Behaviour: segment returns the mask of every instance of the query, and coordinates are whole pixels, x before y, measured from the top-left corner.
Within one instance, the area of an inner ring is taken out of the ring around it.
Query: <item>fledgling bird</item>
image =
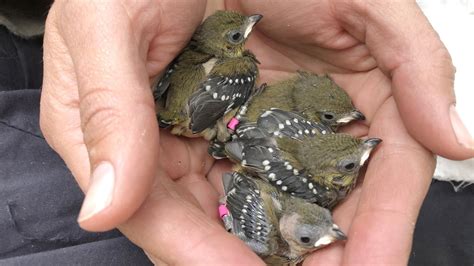
[[[261,14],[245,16],[237,12],[231,11],[218,11],[205,19],[193,35],[191,40],[181,53],[170,65],[161,79],[157,81],[153,89],[154,98],[157,105],[157,114],[161,127],[173,126],[172,133],[178,135],[193,136],[200,135],[209,140],[217,136],[219,140],[224,141],[229,137],[226,125],[238,107],[245,103],[253,92],[256,80],[258,76],[257,59],[250,51],[245,49],[244,45],[254,26],[262,18]]]
[[[275,108],[271,108],[262,113],[256,118],[256,122],[251,122],[249,121],[241,123],[234,118],[231,121],[228,126],[233,132],[232,138],[235,140],[238,139],[258,139],[272,137],[286,137],[300,139],[304,136],[313,136],[321,134],[329,134],[334,132],[330,128],[321,123],[316,123],[308,120],[296,113]],[[210,143],[210,145],[207,152],[216,159],[228,158],[225,148],[225,143],[215,140]],[[242,114],[241,110],[238,115]],[[230,126],[233,122],[234,124]]]
[[[382,140],[375,138],[363,140],[344,133],[326,133],[319,124],[299,119],[287,119],[286,112],[276,109],[266,112],[259,122],[267,128],[278,128],[271,134],[260,128],[248,127],[246,132],[241,133],[244,137],[236,139],[225,144],[224,150],[227,157],[238,164],[237,169],[241,168],[245,171],[256,175],[269,182],[280,190],[324,207],[332,208],[341,200],[345,198],[354,186],[358,176],[360,167],[366,162],[371,152]],[[297,130],[298,126],[303,128]]]
[[[251,122],[256,122],[259,116],[266,111],[275,108],[298,114],[310,121],[324,124],[329,127],[334,131],[339,127],[354,120],[364,120],[365,116],[358,110],[354,107],[348,94],[340,87],[327,75],[319,75],[304,71],[298,71],[296,75],[290,78],[268,86],[246,104],[246,108],[240,118],[244,123]]]
[[[280,192],[265,181],[248,177],[241,173],[234,172],[223,175],[223,180],[225,195],[221,201],[219,212],[227,230],[240,238],[269,265],[295,265],[304,259],[310,252],[328,245],[338,240],[345,240],[346,236],[333,221],[329,210],[316,205]]]
[[[294,119],[299,120],[305,120],[309,123],[318,124],[318,131],[329,132],[334,132],[341,126],[355,120],[365,120],[365,115],[354,107],[348,94],[340,87],[327,75],[321,75],[299,70],[297,74],[290,78],[276,83],[272,85],[263,84],[247,102],[247,103],[240,107],[235,117],[231,119],[228,128],[234,133],[233,138],[250,138],[255,136],[255,130],[248,131],[249,128],[258,129],[262,129],[262,125],[268,133],[279,133],[284,134],[289,131],[280,131],[278,127],[269,127],[265,125],[264,116],[271,110],[280,110],[286,113],[288,117],[283,125],[291,128],[290,122]],[[224,143],[213,141],[210,146],[208,151],[214,158],[218,159],[225,158],[225,154],[223,150]]]

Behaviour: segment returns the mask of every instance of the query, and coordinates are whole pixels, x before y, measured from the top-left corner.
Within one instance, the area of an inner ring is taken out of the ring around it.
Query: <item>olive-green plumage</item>
[[[245,103],[253,92],[255,83],[258,76],[257,60],[251,52],[245,49],[244,45],[253,27],[260,19],[262,15],[245,16],[233,11],[218,11],[206,19],[195,32],[189,44],[170,65],[165,73],[156,83],[154,87],[154,95],[157,106],[157,114],[161,126],[173,126],[172,133],[186,136],[201,135],[210,140],[217,135],[222,142],[229,137],[225,126],[239,106]]]
[[[371,152],[381,140],[375,138],[364,140],[346,134],[338,133],[336,134],[323,134],[312,136],[304,136],[298,139],[283,136],[258,139],[238,139],[225,144],[225,150],[229,158],[240,164],[236,169],[242,168],[246,172],[254,174],[266,180],[280,190],[291,194],[324,207],[332,208],[349,193],[356,183],[360,168],[368,158]]]
[[[329,210],[316,205],[280,192],[263,180],[255,179],[240,172],[223,175],[225,195],[222,201],[229,210],[230,215],[224,218],[226,228],[241,239],[270,265],[295,265],[305,258],[310,252],[330,244],[338,240],[346,239],[345,235],[333,221]]]
[[[268,86],[258,96],[254,97],[248,104],[247,111],[244,117],[245,121],[255,122],[263,112],[272,108],[276,108],[297,113],[314,122],[320,122],[330,127],[335,130],[341,125],[345,124],[353,120],[361,120],[365,119],[362,113],[357,110],[352,104],[351,100],[347,93],[341,88],[327,75],[319,75],[303,71],[298,71],[297,75],[287,79]]]
[[[287,138],[281,138],[277,139],[278,147],[282,152],[282,157],[300,169],[303,169],[314,182],[327,187],[330,189],[337,191],[337,201],[346,197],[355,184],[358,176],[360,167],[363,165],[372,150],[381,141],[378,139],[363,140],[346,134],[327,134],[316,137],[307,137],[303,141]]]

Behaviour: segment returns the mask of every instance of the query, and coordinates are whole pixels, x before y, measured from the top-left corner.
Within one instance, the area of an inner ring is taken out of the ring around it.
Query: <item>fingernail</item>
[[[450,107],[450,115],[452,126],[456,136],[458,142],[463,146],[469,149],[474,149],[474,140],[462,121],[458,113],[454,104],[453,103]]]
[[[89,219],[109,206],[112,202],[115,179],[115,174],[113,166],[110,162],[101,162],[95,169],[91,177],[91,182],[85,197],[78,219],[78,223]]]

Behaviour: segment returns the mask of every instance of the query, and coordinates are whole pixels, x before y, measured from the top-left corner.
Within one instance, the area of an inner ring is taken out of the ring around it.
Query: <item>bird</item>
[[[253,29],[263,16],[259,14],[246,16],[234,11],[218,11],[205,19],[195,32],[187,46],[183,50],[171,63],[161,77],[154,82],[152,88],[159,124],[161,128],[172,127],[171,133],[190,137],[201,136],[208,140],[216,138],[223,141],[228,139],[230,135],[226,126],[238,107],[245,103],[255,90],[255,86],[259,72],[257,67],[258,61],[254,54],[244,47],[245,43]]]
[[[353,106],[351,99],[347,93],[342,88],[337,85],[329,75],[320,75],[306,71],[299,70],[296,74],[289,78],[264,87],[258,91],[258,95],[251,97],[247,103],[241,107],[237,118],[244,124],[257,121],[261,114],[273,108],[295,113],[310,121],[323,124],[329,127],[335,132],[341,126],[355,120],[365,120],[364,114]]]
[[[264,179],[282,191],[296,197],[302,198],[310,202],[316,203],[323,207],[332,208],[347,196],[356,183],[360,168],[364,165],[372,151],[382,140],[377,138],[360,139],[344,133],[332,133],[324,130],[324,126],[317,123],[310,123],[302,118],[292,120],[283,110],[274,109],[266,112],[259,122],[266,127],[248,127],[246,131],[241,132],[242,138],[237,138],[224,144],[225,156],[235,163],[234,169],[237,171],[241,170]]]
[[[280,81],[272,85],[262,84],[249,99],[245,104],[241,106],[235,116],[229,121],[228,126],[233,138],[250,138],[259,135],[258,131],[264,128],[269,133],[283,134],[288,133],[288,129],[295,129],[297,133],[306,130],[301,128],[302,124],[292,123],[293,120],[319,125],[316,130],[324,133],[329,132],[336,132],[343,125],[356,120],[365,120],[364,114],[354,107],[348,94],[331,79],[330,75],[319,75],[308,71],[298,70],[295,75],[285,80]],[[216,159],[226,158],[223,148],[225,143],[213,140],[207,152]],[[273,124],[270,128],[265,118],[270,111],[281,110],[280,114],[284,114],[287,118],[283,120],[284,124]],[[277,126],[285,126],[285,130],[281,130]],[[295,134],[292,130],[290,133]]]
[[[269,265],[295,265],[303,260],[309,253],[339,240],[347,240],[346,236],[333,221],[330,211],[315,204],[282,193],[265,181],[251,177],[241,172],[225,173],[222,177],[225,195],[220,199],[219,214],[227,230],[242,240]]]
[[[303,136],[313,136],[321,134],[329,134],[334,133],[331,128],[321,123],[317,123],[306,119],[300,115],[296,113],[275,108],[271,108],[259,115],[259,116],[254,123],[249,121],[241,123],[235,120],[235,118],[231,119],[230,124],[234,125],[231,130],[233,131],[232,138],[233,140],[242,139],[256,139],[272,137],[286,137],[299,139]],[[225,148],[226,142],[222,142],[216,139],[215,139],[210,142],[208,149],[208,153],[216,159],[228,158]]]

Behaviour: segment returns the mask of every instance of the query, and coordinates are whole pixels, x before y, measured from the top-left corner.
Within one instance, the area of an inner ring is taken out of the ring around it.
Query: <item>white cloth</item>
[[[462,120],[473,137],[474,131],[474,0],[419,0],[417,2],[439,35],[441,39],[448,49],[451,55],[456,69],[456,73],[454,86],[457,100],[456,108]],[[474,183],[474,158],[463,161],[452,161],[444,158],[438,157],[437,165],[434,176],[435,179],[450,181],[463,181],[463,185]]]

